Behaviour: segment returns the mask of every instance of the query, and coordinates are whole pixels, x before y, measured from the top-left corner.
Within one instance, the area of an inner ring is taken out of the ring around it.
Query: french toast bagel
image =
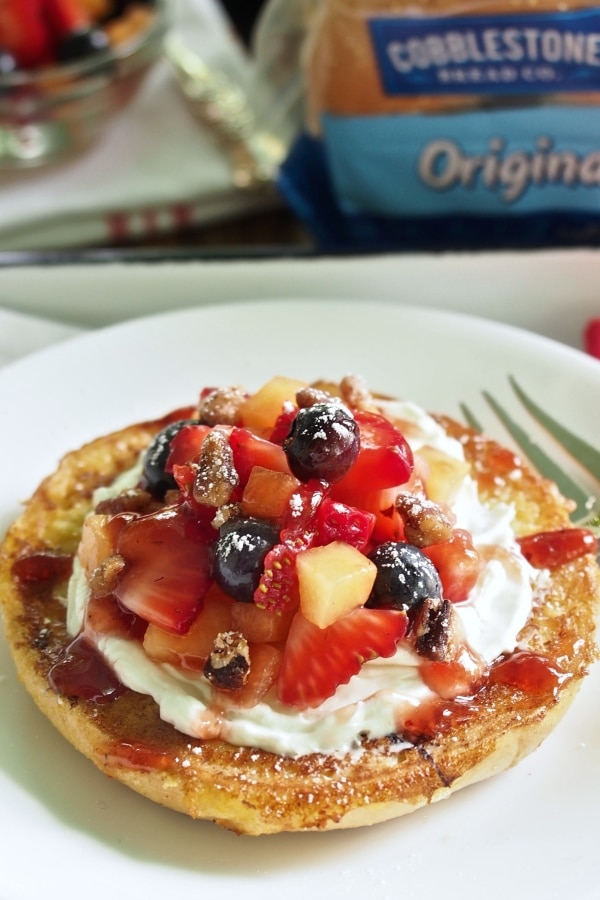
[[[173,422],[194,419],[198,410],[181,410],[158,420],[132,426],[92,441],[67,455],[37,489],[3,540],[0,558],[0,594],[7,638],[20,679],[41,711],[76,749],[90,759],[100,770],[157,803],[199,819],[209,819],[239,834],[258,835],[278,832],[348,828],[376,823],[410,812],[511,767],[543,741],[565,713],[595,657],[594,629],[600,589],[598,569],[591,541],[565,561],[555,558],[534,583],[532,608],[518,634],[515,649],[477,669],[469,688],[447,687],[448,680],[470,671],[459,656],[425,648],[423,667],[431,692],[403,718],[396,732],[374,737],[364,733],[352,748],[282,752],[224,739],[228,732],[219,726],[221,711],[236,705],[236,686],[213,681],[216,698],[194,735],[170,724],[149,692],[124,687],[94,649],[85,656],[72,627],[67,631],[66,588],[81,541],[84,520],[98,502],[98,491],[132,468],[151,440]],[[487,504],[513,504],[515,537],[570,530],[569,503],[515,454],[445,416],[433,418],[463,448],[466,467]],[[131,509],[131,490],[122,504],[113,499],[99,501],[103,522],[113,516],[124,530],[139,516],[149,518],[174,501],[175,493],[134,501],[147,504],[140,513]],[[123,572],[101,565],[104,589],[90,588],[101,617]],[[427,629],[418,617],[409,625],[413,651]],[[128,637],[139,647],[153,625],[141,636],[139,609]],[[296,699],[287,715],[304,717],[307,709]],[[391,610],[395,622],[407,613]],[[213,677],[205,667],[192,673]],[[180,493],[186,476],[180,466]],[[250,605],[231,601],[236,610]],[[108,559],[121,560],[122,549]],[[283,641],[272,641],[279,653]]]

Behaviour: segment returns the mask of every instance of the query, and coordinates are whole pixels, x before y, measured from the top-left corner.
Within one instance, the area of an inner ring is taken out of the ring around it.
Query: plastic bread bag
[[[279,175],[279,189],[325,250],[440,249],[559,246],[595,243],[600,236],[600,8],[569,3],[474,0],[456,6],[436,0],[407,3],[372,0],[316,0],[304,21],[304,41],[296,57],[303,87],[302,121]]]

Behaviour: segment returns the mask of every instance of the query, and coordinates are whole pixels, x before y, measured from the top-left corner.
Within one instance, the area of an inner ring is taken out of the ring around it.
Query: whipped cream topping
[[[283,756],[298,756],[310,753],[344,753],[358,748],[365,736],[376,739],[397,731],[398,725],[414,708],[435,696],[421,679],[418,655],[402,643],[392,658],[371,660],[330,698],[316,708],[302,711],[283,706],[276,698],[249,708],[238,708],[232,703],[218,709],[213,708],[211,684],[199,673],[186,672],[168,664],[155,662],[148,658],[138,641],[107,635],[97,638],[97,648],[125,686],[153,697],[159,707],[161,718],[183,733],[198,738],[218,737],[235,745],[257,747]],[[467,474],[456,495],[452,507],[458,527],[470,531],[476,548],[486,548],[487,562],[467,600],[454,606],[468,646],[488,664],[516,648],[517,636],[532,612],[535,574],[521,554],[512,527],[514,509],[508,504],[483,505],[478,495],[476,483]],[[411,423],[407,437],[414,451],[426,444],[458,459],[465,458],[461,444],[448,436],[442,427],[416,404],[397,401],[379,403],[384,416]],[[69,587],[67,624],[70,633],[75,636],[82,629],[89,591],[82,567],[76,562]],[[135,467],[112,485],[97,492],[96,502],[137,484],[141,468]]]

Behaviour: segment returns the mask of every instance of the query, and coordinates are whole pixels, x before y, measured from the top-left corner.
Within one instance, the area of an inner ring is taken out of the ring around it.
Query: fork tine
[[[527,410],[558,442],[571,455],[596,479],[600,482],[600,451],[564,427],[538,406],[523,390],[512,376],[509,379],[512,387],[520,401]]]
[[[576,482],[556,463],[548,456],[536,442],[531,439],[521,426],[517,424],[489,393],[483,392],[484,397],[502,423],[525,455],[538,471],[545,477],[555,482],[562,494],[572,500],[577,505],[571,516],[576,520],[581,519],[589,515],[595,499]]]
[[[464,403],[460,403],[460,408],[466,423],[472,428],[477,431],[483,432],[483,427],[479,421],[468,407]]]

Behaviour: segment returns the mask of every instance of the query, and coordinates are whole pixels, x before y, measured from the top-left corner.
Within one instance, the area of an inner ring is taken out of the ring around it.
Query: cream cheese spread
[[[150,660],[139,643],[122,637],[100,636],[96,647],[126,687],[153,697],[160,709],[161,718],[183,733],[197,737],[219,737],[235,745],[257,747],[286,757],[318,752],[330,754],[350,751],[359,747],[363,738],[379,738],[396,731],[398,723],[409,711],[435,696],[421,679],[418,656],[402,643],[393,657],[368,661],[348,683],[338,687],[334,695],[316,708],[303,711],[289,708],[276,701],[260,702],[252,708],[238,708],[232,704],[216,711],[211,706],[211,684],[199,673],[187,673],[175,667]],[[478,497],[477,486],[470,476],[466,476],[452,504],[457,527],[469,530],[476,548],[494,547],[468,600],[454,605],[469,647],[489,665],[501,654],[515,650],[518,635],[531,613],[536,575],[519,551],[512,526],[514,508],[505,504],[484,505]],[[426,444],[460,459],[464,457],[462,447],[429,415],[413,403],[392,401],[379,404],[386,417],[410,422],[415,432],[408,437],[414,451]],[[76,560],[67,598],[69,632],[74,636],[82,629],[89,592],[83,570]],[[137,484],[140,473],[138,466],[119,478],[111,488],[97,492],[96,502]]]

